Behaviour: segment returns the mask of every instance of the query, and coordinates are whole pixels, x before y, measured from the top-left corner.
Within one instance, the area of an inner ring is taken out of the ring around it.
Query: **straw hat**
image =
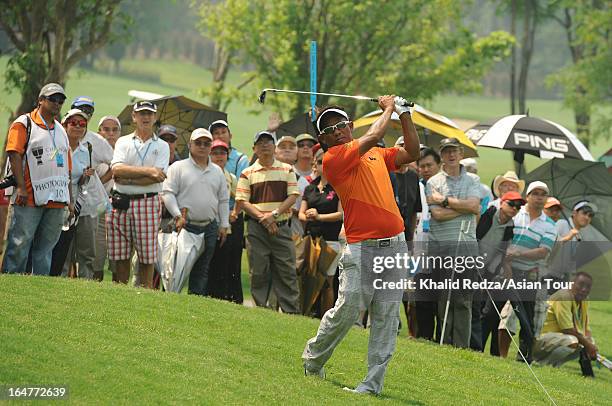
[[[503,175],[499,175],[495,177],[493,185],[493,189],[496,196],[500,196],[499,187],[503,182],[508,181],[514,183],[518,186],[518,192],[522,194],[525,187],[525,182],[519,179],[517,175],[514,171],[508,171]]]

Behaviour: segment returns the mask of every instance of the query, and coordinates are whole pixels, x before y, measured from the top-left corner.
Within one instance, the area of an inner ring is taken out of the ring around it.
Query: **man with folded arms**
[[[214,252],[217,239],[224,244],[229,226],[229,192],[223,170],[211,161],[210,156],[213,138],[209,131],[203,128],[198,128],[192,132],[189,143],[190,158],[175,163],[168,169],[168,177],[164,183],[162,196],[165,206],[174,219],[178,231],[184,228],[188,232],[199,235],[204,234],[203,245],[199,250],[200,254],[192,270],[187,269],[183,270],[189,274],[189,294],[207,295],[210,262]],[[178,251],[182,250],[180,234]]]
[[[162,190],[162,184],[166,177],[169,159],[169,146],[153,132],[157,109],[156,105],[148,101],[141,101],[134,104],[132,116],[136,128],[134,132],[117,140],[111,165],[115,182],[112,193],[113,209],[107,216],[108,253],[109,259],[116,261],[116,277],[118,282],[127,284],[130,273],[130,258],[134,247],[139,258],[140,284],[151,289],[154,264],[157,259],[158,242],[157,236],[161,218],[161,207],[159,194]]]

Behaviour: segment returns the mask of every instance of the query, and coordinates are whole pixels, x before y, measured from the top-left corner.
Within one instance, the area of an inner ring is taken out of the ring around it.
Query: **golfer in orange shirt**
[[[368,350],[368,374],[355,389],[344,388],[355,393],[369,393],[378,394],[382,391],[385,371],[394,351],[399,323],[399,308],[401,301],[401,294],[393,296],[376,295],[372,282],[377,274],[368,258],[407,253],[404,235],[404,222],[398,210],[388,172],[393,171],[401,165],[416,161],[419,153],[419,140],[404,99],[393,96],[383,96],[377,101],[383,112],[380,118],[374,122],[365,135],[355,140],[352,136],[353,124],[348,115],[342,108],[334,106],[323,109],[316,120],[316,127],[319,133],[319,140],[326,152],[323,159],[323,172],[339,196],[344,212],[344,223],[347,241],[340,263],[340,277],[339,296],[334,307],[324,314],[316,336],[308,341],[302,355],[306,375],[325,376],[324,365],[331,356],[335,348],[358,319],[361,310],[369,309],[371,327]],[[383,138],[394,111],[399,115],[405,142],[403,147],[381,148],[375,145]]]

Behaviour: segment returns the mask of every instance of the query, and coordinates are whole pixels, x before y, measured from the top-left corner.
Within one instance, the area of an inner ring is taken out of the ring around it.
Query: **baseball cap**
[[[534,181],[529,184],[525,195],[529,195],[533,190],[538,189],[544,190],[546,193],[550,193],[549,190],[548,186],[544,182],[538,181]]]
[[[473,158],[465,158],[460,161],[460,164],[467,168],[472,168],[477,170],[477,161]]]
[[[329,108],[321,113],[317,119],[316,124],[317,129],[320,133],[322,132],[321,123],[322,119],[327,115],[334,113],[343,117],[347,120],[349,120],[349,118],[348,114],[344,111],[340,109],[336,108]]]
[[[515,191],[511,191],[504,193],[504,194],[501,198],[501,202],[508,201],[520,201],[524,204],[526,203],[525,199],[521,196],[521,194]]]
[[[213,139],[212,135],[211,134],[207,129],[201,128],[197,128],[192,132],[190,137],[190,141],[193,141],[203,137],[207,138],[212,141]]]
[[[62,119],[61,123],[63,124],[70,118],[74,116],[78,115],[82,117],[87,121],[89,121],[89,116],[85,113],[79,109],[70,109],[65,115]]]
[[[213,141],[211,148],[212,149],[219,147],[221,147],[225,149],[225,150],[229,152],[229,147],[225,142],[220,139],[218,139]]]
[[[295,139],[296,143],[298,143],[302,141],[307,140],[311,141],[316,144],[317,142],[317,141],[314,137],[309,134],[305,133],[298,135]]]
[[[265,136],[270,137],[276,144],[276,137],[271,133],[267,131],[261,131],[257,133],[254,138],[253,144],[256,144],[259,140],[260,139]]]
[[[546,208],[547,209],[559,205],[557,206],[562,206],[561,202],[557,199],[554,197],[548,197],[548,198],[544,206],[544,208]]]
[[[208,130],[211,134],[214,129],[214,127],[223,126],[229,128],[228,123],[224,120],[216,120],[209,125]]]
[[[283,136],[276,142],[276,146],[277,146],[284,142],[289,142],[295,145],[297,145],[297,143],[296,138],[295,138],[291,136]]]
[[[158,136],[161,137],[164,135],[170,135],[174,137],[175,139],[178,138],[177,130],[175,126],[169,124],[165,124],[159,127]]]
[[[596,206],[592,203],[588,201],[584,200],[585,201],[580,201],[574,205],[573,209],[574,211],[581,210],[585,212],[586,213],[597,213],[598,210]]]
[[[394,144],[394,146],[403,146],[404,144],[404,137],[402,136],[400,136],[396,141]]]
[[[103,122],[107,120],[111,120],[115,122],[119,127],[120,130],[121,128],[121,124],[119,120],[116,116],[108,115],[107,116],[103,116],[99,121],[98,126],[99,129],[102,126]]]
[[[443,149],[450,147],[460,147],[461,145],[457,139],[455,138],[444,138],[440,141],[439,148],[439,152],[441,153]]]
[[[86,105],[93,107],[94,107],[95,104],[92,98],[87,96],[80,96],[76,98],[75,98],[72,104],[73,107],[77,107],[81,106]]]
[[[144,111],[146,110],[155,113],[157,112],[157,106],[153,103],[149,101],[137,101],[133,106],[133,111],[135,112]]]
[[[49,83],[45,85],[44,85],[40,91],[39,96],[40,97],[46,97],[50,96],[54,94],[60,94],[66,97],[65,92],[62,86],[56,83]]]

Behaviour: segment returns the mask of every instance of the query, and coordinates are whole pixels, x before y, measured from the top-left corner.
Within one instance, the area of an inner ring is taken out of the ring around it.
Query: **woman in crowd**
[[[87,182],[94,172],[90,164],[90,153],[86,144],[81,142],[81,140],[87,130],[87,125],[89,118],[87,114],[77,109],[72,109],[67,112],[62,121],[68,137],[72,160],[71,185],[71,190],[74,202],[77,202],[80,188]],[[61,233],[60,238],[53,250],[50,276],[67,275],[72,263],[72,257],[67,262],[77,227],[75,221],[70,221],[70,227],[67,220]],[[92,278],[94,275],[84,272],[80,272],[78,276],[83,277]],[[94,234],[87,237],[93,247]]]
[[[334,306],[335,301],[333,283],[338,261],[340,257],[342,244],[339,240],[339,236],[342,225],[343,213],[339,198],[333,188],[328,182],[322,171],[323,149],[317,149],[314,155],[314,167],[318,177],[305,188],[299,214],[299,220],[305,223],[305,233],[313,238],[322,237],[326,242],[337,254],[326,273],[327,280],[321,292],[321,316],[328,310]]]

